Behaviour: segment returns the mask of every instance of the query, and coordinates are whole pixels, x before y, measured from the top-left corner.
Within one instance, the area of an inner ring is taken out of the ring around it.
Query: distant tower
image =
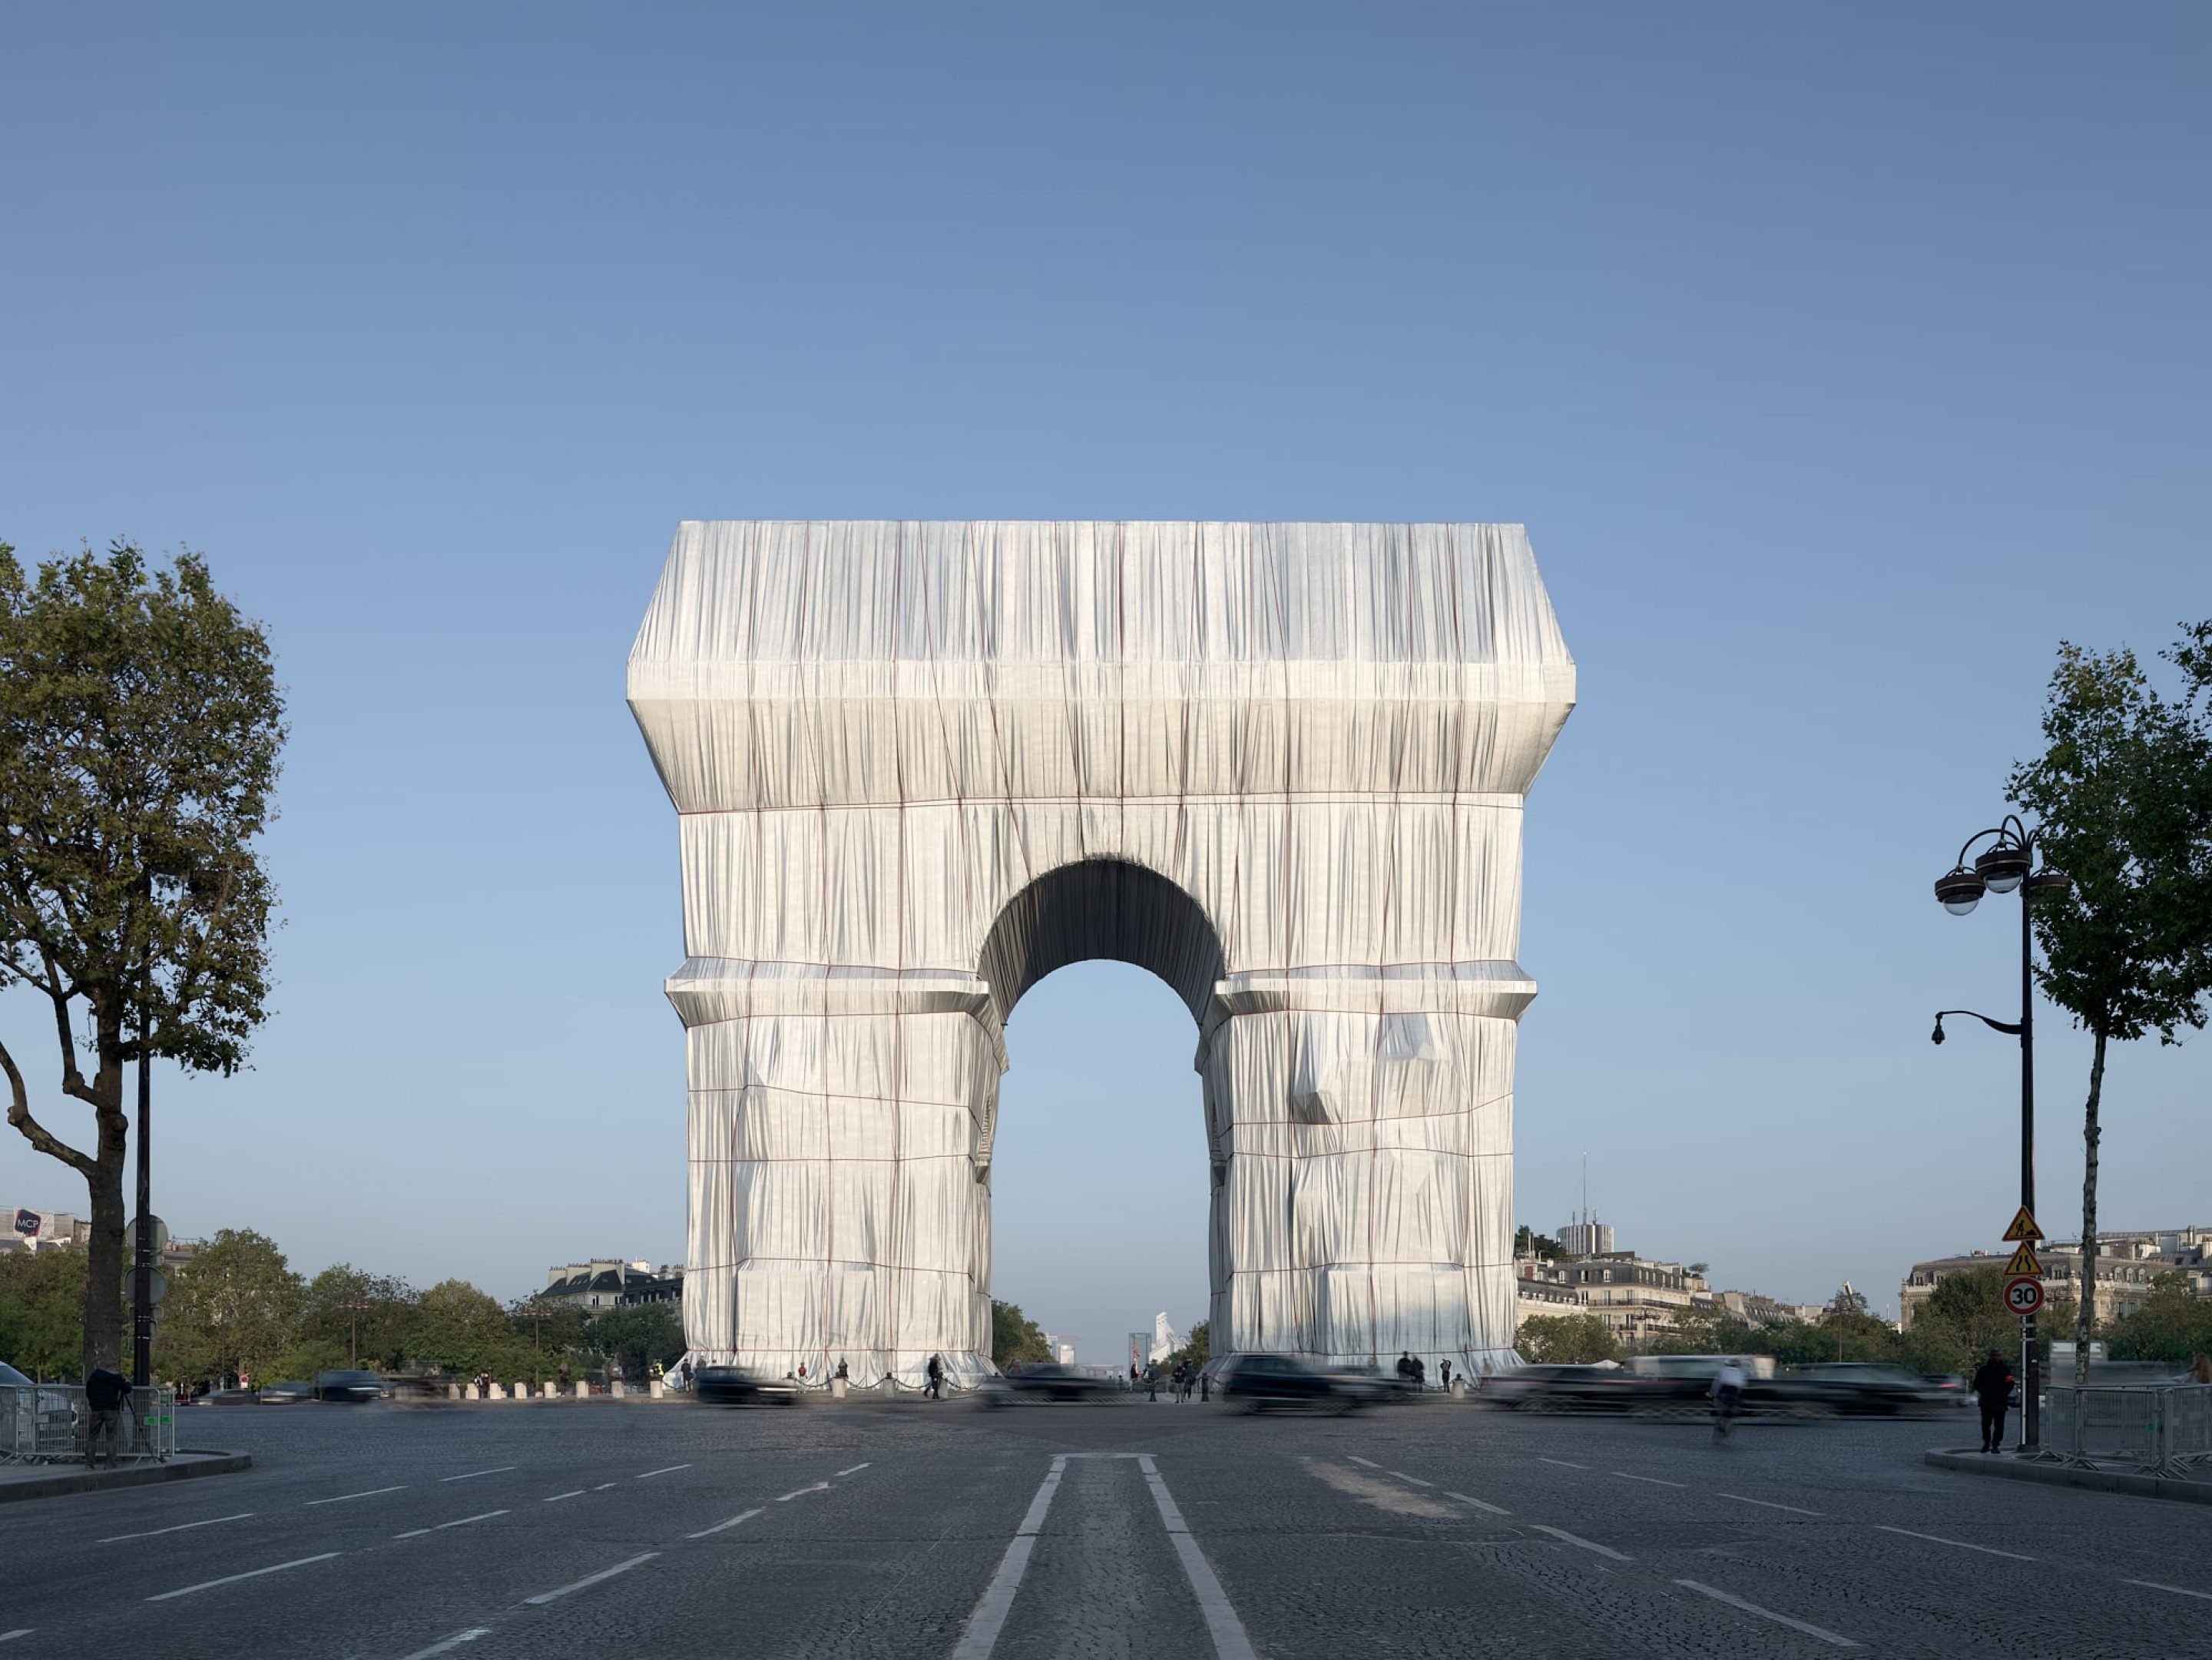
[[[1571,1222],[1561,1228],[1559,1237],[1563,1252],[1571,1256],[1585,1256],[1608,1254],[1615,1250],[1613,1227],[1599,1222],[1589,1203],[1588,1156],[1583,1155],[1583,1207]]]

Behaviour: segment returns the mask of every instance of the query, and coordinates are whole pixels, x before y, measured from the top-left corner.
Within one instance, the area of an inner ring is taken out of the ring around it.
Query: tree
[[[416,1295],[403,1279],[373,1274],[341,1262],[322,1270],[306,1287],[301,1302],[301,1335],[313,1343],[343,1349],[346,1365],[380,1370],[398,1368],[404,1364]]]
[[[162,1307],[160,1369],[180,1378],[220,1381],[229,1376],[256,1376],[270,1382],[270,1369],[293,1348],[298,1338],[301,1281],[273,1241],[251,1230],[221,1230],[176,1276]]]
[[[502,1371],[519,1346],[504,1310],[496,1299],[465,1281],[451,1278],[430,1287],[412,1302],[404,1323],[404,1361],[410,1370],[435,1369],[457,1375],[471,1375],[485,1370]]]
[[[1173,1351],[1160,1363],[1164,1370],[1170,1371],[1178,1365],[1188,1364],[1195,1368],[1202,1368],[1210,1358],[1210,1321],[1201,1320],[1194,1324],[1183,1344]]]
[[[2004,1304],[2002,1267],[1994,1264],[1945,1275],[1917,1312],[1901,1347],[1922,1371],[1970,1373],[1990,1348],[2007,1357],[2015,1354],[2020,1339],[2020,1320]]]
[[[1048,1362],[1054,1359],[1041,1327],[1026,1316],[1018,1304],[994,1299],[992,1359],[1002,1370],[1012,1364]]]
[[[1515,1255],[1520,1257],[1533,1256],[1545,1261],[1556,1260],[1564,1255],[1563,1249],[1555,1239],[1536,1233],[1527,1225],[1522,1225],[1517,1229],[1515,1242]]]
[[[586,1341],[610,1360],[620,1363],[628,1379],[634,1381],[646,1376],[655,1361],[665,1368],[682,1358],[687,1347],[677,1304],[660,1302],[619,1306],[603,1311],[592,1319],[586,1329]]]
[[[1530,1316],[1520,1323],[1516,1347],[1528,1361],[1544,1364],[1592,1363],[1619,1359],[1621,1349],[1604,1321],[1595,1314],[1553,1316]]]
[[[214,590],[204,560],[187,552],[156,572],[136,547],[116,543],[104,560],[87,552],[45,562],[32,582],[6,544],[0,544],[0,984],[31,987],[47,1000],[57,1036],[62,1094],[92,1112],[89,1152],[55,1133],[33,1114],[27,1079],[15,1056],[0,1043],[10,1092],[8,1120],[36,1149],[77,1171],[88,1184],[89,1222],[82,1358],[85,1368],[122,1362],[126,1065],[149,1053],[195,1071],[234,1072],[265,1012],[268,921],[274,897],[253,844],[267,821],[284,730],[270,653],[262,629]]]
[[[86,1253],[69,1248],[11,1251],[0,1256],[0,1360],[36,1378],[81,1378]]]
[[[2108,1352],[2113,1359],[2167,1362],[2178,1367],[2186,1365],[2198,1354],[2212,1353],[2212,1300],[2193,1296],[2187,1272],[2177,1270],[2156,1275],[2148,1295],[2136,1312],[2108,1329]]]
[[[2084,1118],[2081,1294],[2076,1314],[2077,1381],[2087,1382],[2094,1326],[2100,1105],[2109,1044],[2157,1033],[2165,1044],[2205,1024],[2212,987],[2212,622],[2197,625],[2162,656],[2182,671],[2186,690],[2175,702],[2160,696],[2130,649],[2100,654],[2063,643],[2043,718],[2044,754],[2013,769],[2008,798],[2039,819],[2043,854],[2072,879],[2069,890],[2039,898],[2033,915],[2045,959],[2036,973],[2045,993],[2094,1037]]]

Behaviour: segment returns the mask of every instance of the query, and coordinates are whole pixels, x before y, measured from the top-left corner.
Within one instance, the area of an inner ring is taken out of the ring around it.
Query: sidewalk
[[[247,1454],[207,1450],[183,1450],[164,1463],[149,1461],[123,1464],[113,1468],[91,1470],[80,1464],[0,1464],[0,1503],[179,1481],[242,1471],[251,1467],[252,1460]]]
[[[2188,1503],[2212,1504],[2212,1480],[2173,1478],[2124,1471],[2076,1468],[2052,1462],[2026,1461],[2010,1454],[1990,1455],[1964,1449],[1926,1450],[1923,1461],[1929,1465],[1984,1476],[2047,1486],[2102,1491]]]

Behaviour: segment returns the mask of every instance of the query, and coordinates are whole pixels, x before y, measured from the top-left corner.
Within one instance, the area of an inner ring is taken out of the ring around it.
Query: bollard
[[[530,1386],[527,1382],[518,1381],[513,1385],[512,1399],[521,1400],[529,1398]]]
[[[842,1401],[848,1397],[848,1379],[843,1377],[834,1377],[831,1380],[830,1389],[833,1400]]]
[[[461,1389],[459,1385],[456,1383],[448,1383],[446,1387],[447,1398],[450,1400],[458,1400],[461,1398]]]
[[[587,1398],[591,1392],[591,1386],[586,1379],[577,1379],[574,1387],[574,1397],[580,1399]]]
[[[613,1398],[620,1399],[625,1396],[625,1384],[623,1380],[617,1379],[611,1383],[609,1392]]]
[[[655,1377],[649,1381],[649,1399],[659,1400],[665,1397],[665,1381],[660,1377]]]

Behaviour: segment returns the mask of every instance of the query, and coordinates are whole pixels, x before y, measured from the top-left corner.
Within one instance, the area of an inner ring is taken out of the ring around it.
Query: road
[[[960,1660],[1115,1657],[1340,1660],[1344,1656],[1987,1656],[2143,1657],[2212,1654],[2212,1511],[2159,1501],[1980,1480],[1921,1465],[1920,1450],[1971,1438],[1961,1421],[1746,1426],[1720,1446],[1698,1426],[1498,1414],[1442,1402],[1333,1418],[1231,1416],[1214,1406],[1127,1403],[987,1411],[918,1403],[745,1410],[631,1403],[198,1409],[185,1416],[185,1443],[252,1451],[250,1474],[0,1507],[0,1657],[355,1657],[380,1660],[625,1653]]]

